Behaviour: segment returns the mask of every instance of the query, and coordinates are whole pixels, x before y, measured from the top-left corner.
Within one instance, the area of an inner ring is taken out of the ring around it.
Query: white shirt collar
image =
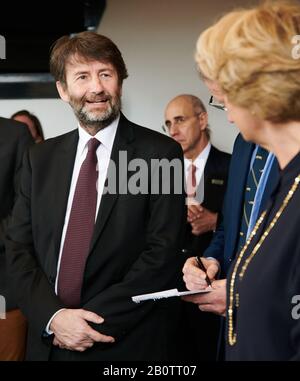
[[[111,152],[114,141],[115,136],[119,122],[120,116],[120,114],[110,125],[103,129],[98,132],[94,137],[95,138],[101,142],[101,145],[109,151]],[[78,144],[78,150],[77,152],[81,155],[82,155],[86,147],[89,140],[93,137],[81,127],[79,123],[78,124],[79,139]]]
[[[205,148],[204,148],[193,162],[190,160],[186,158],[184,158],[185,169],[188,170],[189,166],[192,164],[193,164],[198,168],[202,168],[204,163],[204,167],[205,165],[207,160],[211,149],[211,144],[209,141],[208,143]]]

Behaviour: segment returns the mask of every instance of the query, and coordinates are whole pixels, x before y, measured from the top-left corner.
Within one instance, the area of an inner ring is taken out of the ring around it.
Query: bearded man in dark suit
[[[62,99],[70,104],[79,122],[77,129],[32,148],[25,159],[20,194],[15,206],[7,240],[11,272],[18,290],[18,301],[29,322],[27,358],[33,360],[162,360],[170,358],[170,351],[174,348],[171,340],[176,334],[175,326],[177,301],[171,300],[134,304],[131,296],[173,288],[183,265],[180,249],[186,212],[184,191],[175,189],[183,184],[183,158],[181,146],[169,138],[128,121],[120,111],[122,83],[127,76],[127,70],[120,51],[110,39],[92,32],[82,32],[72,37],[66,36],[59,39],[54,46],[51,54],[50,67]],[[170,181],[164,184],[160,166],[156,163],[162,159],[176,163],[178,170],[170,171]],[[135,181],[139,165],[148,171],[139,181]],[[115,188],[109,174],[117,174]],[[169,185],[169,192],[163,192],[161,185]],[[144,188],[136,193],[132,186]],[[126,157],[129,165],[118,159]],[[123,192],[124,183],[130,191]],[[158,186],[159,191],[150,191]]]

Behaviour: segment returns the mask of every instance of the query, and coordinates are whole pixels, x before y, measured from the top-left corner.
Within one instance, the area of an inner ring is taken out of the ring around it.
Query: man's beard
[[[118,93],[115,97],[103,92],[89,97],[84,96],[79,100],[73,97],[70,97],[70,104],[73,109],[76,116],[82,126],[88,129],[90,128],[98,130],[98,131],[110,125],[118,116],[120,112],[121,108],[121,99]],[[87,108],[86,102],[97,102],[102,100],[106,100],[107,104],[107,109],[101,112],[96,110],[92,111]]]

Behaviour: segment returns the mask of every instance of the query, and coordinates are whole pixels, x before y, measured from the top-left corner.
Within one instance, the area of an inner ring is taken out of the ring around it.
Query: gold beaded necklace
[[[237,308],[239,307],[239,294],[234,292],[236,277],[240,264],[247,249],[253,238],[256,234],[266,215],[266,212],[263,212],[257,222],[246,243],[237,258],[232,274],[230,281],[229,290],[228,317],[228,341],[231,346],[235,345],[237,340],[237,334],[234,330],[233,324],[233,319],[234,307]],[[293,184],[279,209],[269,225],[260,238],[258,243],[255,246],[251,254],[245,261],[239,274],[240,281],[242,280],[247,269],[249,264],[254,257],[257,253],[265,239],[268,235],[280,217],[290,200],[293,196],[300,182],[300,173],[295,179]]]

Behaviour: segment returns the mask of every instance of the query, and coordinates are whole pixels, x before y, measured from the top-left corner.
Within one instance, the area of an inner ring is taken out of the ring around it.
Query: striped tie
[[[253,206],[256,193],[259,182],[264,169],[269,152],[262,147],[258,147],[257,153],[253,163],[253,165],[248,175],[245,189],[243,210],[240,228],[240,235],[239,240],[238,247],[237,251],[240,251],[243,247],[246,241],[248,228]]]

